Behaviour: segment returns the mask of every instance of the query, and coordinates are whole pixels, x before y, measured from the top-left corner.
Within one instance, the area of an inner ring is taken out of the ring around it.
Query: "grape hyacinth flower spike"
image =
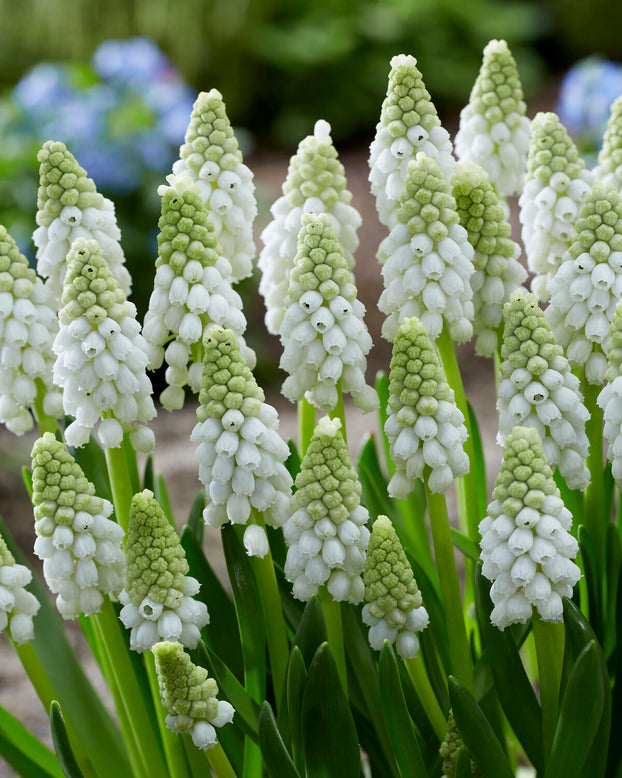
[[[550,294],[550,303],[545,313],[559,343],[565,350],[571,365],[585,365],[585,373],[588,383],[596,385],[601,384],[605,378],[607,363],[603,350],[618,301],[622,295],[622,198],[612,184],[607,186],[597,181],[587,196],[576,225],[577,236],[571,245],[554,277],[549,282],[547,288]]]
[[[526,280],[527,273],[519,261],[520,247],[511,237],[511,225],[505,217],[503,207],[483,168],[470,161],[457,164],[452,183],[452,190],[461,224],[467,231],[469,241],[474,248],[473,262],[475,271],[471,279],[471,287],[473,291],[474,319],[474,332],[477,336],[475,351],[479,356],[493,357],[498,341],[497,330],[503,319],[503,305],[513,290]]]
[[[531,124],[531,136],[525,185],[519,199],[522,234],[529,270],[535,275],[531,282],[531,289],[541,301],[548,301],[547,284],[557,271],[565,254],[576,237],[575,223],[587,195],[592,188],[594,176],[585,167],[576,147],[555,113],[537,113]]]
[[[471,92],[469,102],[460,113],[460,127],[455,139],[455,147],[459,161],[471,160],[483,167],[500,198],[519,194],[522,188],[529,144],[529,121],[527,117],[522,87],[514,59],[505,40],[491,40],[484,49],[481,69]]]
[[[619,302],[610,326],[606,349],[608,364],[606,375],[606,383],[598,396],[597,403],[603,411],[604,425],[603,435],[608,442],[607,458],[612,464],[612,474],[618,488],[622,490],[622,302]]]
[[[262,273],[259,288],[266,305],[265,325],[271,334],[278,334],[285,311],[285,301],[303,213],[328,213],[332,218],[332,222],[349,268],[354,268],[354,254],[360,242],[356,232],[362,221],[358,211],[351,205],[352,195],[348,189],[345,171],[330,137],[330,126],[324,119],[315,123],[313,135],[308,136],[299,144],[297,152],[290,160],[287,176],[282,188],[283,193],[271,207],[272,220],[262,232],[261,239],[264,245],[257,262]]]
[[[176,641],[190,648],[196,648],[200,635],[200,629],[209,622],[207,607],[203,602],[193,599],[201,587],[196,579],[187,575],[189,568],[179,537],[151,492],[147,489],[133,496],[131,504],[126,546],[127,562],[127,582],[118,599],[124,605],[118,617],[130,632],[130,648],[140,653],[151,649],[159,640]]]
[[[112,275],[98,242],[79,239],[73,245],[68,258],[68,267],[62,299],[63,306],[59,314],[60,328],[53,345],[57,357],[54,369],[54,383],[62,388],[64,411],[76,419],[65,429],[65,439],[68,445],[80,447],[87,443],[92,430],[99,421],[98,438],[105,448],[121,447],[124,432],[129,430],[132,443],[136,450],[149,452],[154,444],[153,432],[146,425],[156,414],[151,394],[151,383],[146,373],[147,360],[146,343],[140,332],[134,304],[128,301]]]
[[[455,479],[464,476],[469,470],[469,461],[463,447],[467,434],[462,414],[456,405],[453,391],[446,381],[440,359],[422,323],[414,317],[403,320],[395,339],[390,367],[388,417],[384,428],[389,441],[391,458],[397,468],[388,485],[388,492],[392,497],[407,498],[417,478],[423,479],[425,467],[431,468],[427,483],[432,493],[444,493]]]
[[[472,336],[474,310],[470,280],[474,273],[473,259],[474,251],[468,240],[467,232],[461,225],[453,195],[436,162],[421,152],[409,165],[405,189],[402,195],[397,224],[382,244],[382,248],[388,258],[382,268],[384,287],[377,306],[387,317],[383,325],[382,334],[389,341],[393,340],[403,319],[414,316],[420,319],[433,341],[437,339],[446,323],[450,335],[456,342],[467,342]]]
[[[493,583],[489,594],[494,605],[491,622],[501,630],[514,623],[527,623],[535,607],[542,621],[561,621],[563,617],[562,597],[569,597],[581,574],[579,568],[572,560],[578,552],[578,543],[571,534],[572,514],[564,505],[545,456],[539,434],[535,429],[517,426],[506,439],[503,461],[485,518],[480,522],[482,574]]]
[[[67,270],[66,258],[74,241],[80,239],[97,241],[105,255],[112,273],[123,292],[128,296],[131,286],[131,277],[125,265],[125,259],[120,243],[120,231],[116,223],[114,203],[97,192],[95,184],[62,142],[47,141],[39,152],[38,159],[40,163],[40,182],[38,194],[37,228],[33,234],[33,240],[37,248],[37,270],[46,280],[58,302],[61,298],[65,274]]]
[[[16,564],[13,556],[9,550],[3,538],[0,534],[0,634],[5,631],[12,641],[18,645],[28,642],[34,638],[34,631],[33,618],[38,612],[40,605],[34,594],[24,589],[32,581],[32,572],[24,565]]]
[[[586,465],[589,443],[586,433],[586,422],[590,415],[583,402],[579,380],[572,372],[569,364],[533,294],[517,289],[504,307],[505,329],[501,351],[502,361],[500,366],[497,408],[499,412],[499,430],[497,441],[501,446],[516,425],[535,428],[539,432],[547,461],[551,467],[557,466],[570,489],[586,489],[591,475]]]
[[[162,641],[154,645],[152,650],[154,655],[159,687],[162,703],[167,712],[166,726],[175,733],[189,733],[195,746],[203,750],[215,747],[217,743],[216,729],[232,722],[235,711],[230,702],[217,700],[218,688],[216,681],[208,677],[208,672],[204,667],[194,665],[178,642]]]
[[[619,193],[622,189],[622,97],[618,97],[611,105],[610,114],[604,134],[602,146],[598,156],[598,163],[593,171],[593,175],[596,180],[602,181],[605,185],[613,184]]]
[[[213,326],[207,331],[204,343],[203,382],[199,397],[198,422],[192,432],[190,439],[198,445],[194,456],[199,464],[199,478],[205,487],[208,499],[203,515],[207,525],[217,528],[228,522],[247,525],[244,536],[244,543],[248,554],[263,557],[269,549],[265,530],[251,519],[253,509],[264,513],[266,522],[272,526],[282,526],[289,514],[292,479],[284,464],[290,450],[278,433],[278,414],[272,406],[266,403],[263,391],[257,384],[250,368],[244,361],[232,331]]]
[[[186,174],[176,177],[170,186],[161,186],[157,191],[162,197],[162,212],[159,220],[158,253],[154,285],[144,323],[143,334],[148,346],[149,368],[154,370],[166,361],[165,381],[167,385],[159,397],[163,407],[169,411],[181,409],[184,405],[186,384],[195,394],[200,391],[202,368],[202,340],[208,328],[214,324],[229,328],[239,337],[246,359],[254,364],[255,356],[241,338],[247,324],[239,294],[231,286],[231,266],[224,254],[196,185]]]
[[[45,415],[57,420],[63,415],[62,395],[52,383],[52,372],[55,358],[51,347],[58,327],[55,301],[49,289],[28,264],[28,260],[20,252],[14,240],[4,227],[0,225],[0,419],[13,434],[21,435],[33,427],[32,411],[37,414],[37,404]]]
[[[36,539],[34,549],[36,555],[43,560],[43,574],[50,590],[57,595],[56,605],[64,619],[74,619],[81,613],[88,615],[100,612],[106,594],[116,599],[125,584],[125,555],[122,548],[123,530],[118,524],[109,518],[113,511],[112,502],[95,495],[95,488],[62,443],[49,431],[34,444],[32,451],[32,481]]]
[[[376,128],[376,135],[371,145],[369,159],[371,191],[376,199],[376,205],[380,221],[391,230],[397,222],[401,196],[404,190],[409,164],[420,151],[435,160],[446,179],[451,179],[455,165],[449,133],[442,127],[434,105],[424,83],[415,58],[409,55],[402,54],[392,58],[387,93],[382,106],[380,120]],[[379,255],[380,262],[385,261],[381,251]]]
[[[257,211],[252,172],[243,162],[242,153],[228,118],[221,93],[215,89],[199,93],[193,108],[184,143],[180,148],[180,159],[173,164],[173,174],[167,179],[173,187],[176,177],[187,175],[197,184],[203,203],[207,207],[210,220],[214,225],[217,239],[231,264],[233,282],[249,277],[252,271],[252,262],[256,252],[252,231],[253,224]]]
[[[335,601],[358,603],[364,598],[364,584],[361,576],[370,534],[366,526],[369,517],[367,509],[360,504],[361,486],[340,430],[341,421],[324,416],[317,424],[295,481],[296,491],[292,499],[291,514],[284,527],[284,533],[288,548],[284,575],[293,585],[293,596],[306,602],[319,591],[320,586],[325,586]]]
[[[428,624],[429,618],[411,568],[396,532],[390,520],[385,516],[379,515],[373,525],[363,575],[366,603],[362,611],[363,622],[369,626],[369,643],[376,650],[381,650],[385,640],[396,645],[397,652],[404,659],[412,658],[417,654],[419,643],[416,633],[421,632]]]
[[[373,343],[363,320],[365,308],[358,299],[353,275],[350,271],[328,214],[303,214],[298,240],[298,248],[290,278],[285,315],[281,324],[280,337],[284,349],[279,366],[289,374],[282,387],[283,395],[293,402],[306,398],[311,404],[323,411],[332,411],[339,401],[339,390],[350,393],[356,405],[366,413],[379,407],[377,395],[373,388],[365,383],[366,357]]]

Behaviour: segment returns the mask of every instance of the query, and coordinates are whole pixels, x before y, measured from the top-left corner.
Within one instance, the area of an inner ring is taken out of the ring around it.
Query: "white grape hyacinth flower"
[[[40,608],[40,604],[35,596],[24,588],[32,581],[32,573],[25,565],[17,564],[3,538],[0,534],[0,633],[5,632],[15,644],[20,645],[34,639],[34,628],[33,619]]]

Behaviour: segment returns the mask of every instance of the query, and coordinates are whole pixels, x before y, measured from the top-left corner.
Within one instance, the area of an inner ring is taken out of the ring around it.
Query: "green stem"
[[[124,446],[109,448],[105,449],[106,460],[111,487],[117,523],[127,532],[129,521],[130,507],[133,496],[133,489]]]
[[[346,666],[341,609],[340,603],[335,601],[332,596],[323,585],[319,592],[319,597],[327,629],[328,643],[336,663],[339,675],[346,697],[348,696],[347,671]]]
[[[299,439],[299,454],[302,459],[311,440],[315,426],[315,407],[304,398],[298,402],[298,417]]]
[[[586,432],[590,443],[587,462],[590,473],[590,482],[584,494],[584,505],[583,520],[593,542],[596,554],[596,580],[604,580],[605,540],[606,528],[610,518],[606,514],[604,500],[603,439],[603,419],[602,410],[597,403],[597,399],[602,387],[593,385],[584,380],[584,400],[587,409],[590,413],[590,417],[586,423]]]
[[[473,693],[473,670],[462,605],[459,579],[451,537],[449,519],[444,495],[432,493],[427,486],[429,473],[429,468],[425,468],[424,479],[430,523],[447,628],[451,671],[461,683]]]
[[[437,737],[442,742],[445,736],[447,729],[447,718],[443,712],[436,696],[432,688],[421,657],[417,656],[403,661],[411,679],[416,692],[419,698]]]
[[[532,620],[532,627],[535,641],[539,680],[545,759],[550,752],[557,725],[559,708],[559,698],[564,647],[564,622],[543,622],[536,612]]]
[[[254,557],[249,558],[258,586],[261,600],[274,688],[277,708],[282,703],[284,687],[289,657],[289,647],[282,610],[280,595],[271,553],[269,552],[264,558]],[[265,530],[265,525],[262,515],[253,510],[252,521]]]
[[[216,746],[205,751],[207,759],[214,774],[215,778],[237,778],[236,774],[219,742]]]
[[[37,388],[37,393],[32,410],[36,422],[41,436],[46,432],[51,432],[55,435],[59,427],[58,420],[49,416],[44,412],[43,405],[43,400],[47,391],[41,379],[37,378],[35,381]]]
[[[343,393],[341,389],[341,382],[339,381],[337,386],[338,394],[338,401],[336,406],[329,414],[331,419],[338,418],[341,422],[341,432],[345,441],[347,442],[347,437],[346,420],[344,402]]]

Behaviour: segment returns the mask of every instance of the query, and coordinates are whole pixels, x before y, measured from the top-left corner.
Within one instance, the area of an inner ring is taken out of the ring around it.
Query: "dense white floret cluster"
[[[174,641],[195,649],[200,637],[200,629],[210,622],[206,605],[193,597],[200,591],[200,583],[188,574],[189,567],[177,533],[150,491],[146,490],[134,495],[131,503],[126,545],[127,565],[126,585],[118,597],[123,606],[118,616],[126,628],[130,630],[130,648],[140,653],[150,649],[159,641]]]
[[[455,201],[437,163],[420,152],[414,161],[409,162],[407,178],[398,213],[398,222],[381,245],[381,251],[388,257],[382,268],[384,288],[377,307],[388,316],[382,327],[382,335],[392,342],[403,319],[414,316],[421,320],[430,337],[434,340],[439,336],[445,323],[452,338],[458,342],[468,341],[472,335],[474,310],[470,280],[474,273],[473,248],[469,242],[466,230],[460,225]]]
[[[79,239],[98,241],[105,255],[112,273],[123,292],[128,296],[131,286],[131,277],[125,265],[125,259],[120,242],[121,234],[116,222],[114,204],[97,192],[96,185],[62,142],[47,141],[39,152],[40,172],[36,220],[39,227],[33,232],[33,240],[37,248],[37,270],[47,281],[56,301],[60,302],[67,265],[66,260],[73,242]]]
[[[93,429],[99,423],[98,436],[103,448],[116,448],[122,445],[124,431],[129,430],[133,446],[139,451],[150,451],[154,444],[153,432],[146,425],[156,414],[151,394],[151,383],[146,373],[147,359],[147,345],[141,334],[134,304],[128,301],[110,271],[98,242],[79,239],[73,245],[69,255],[62,300],[63,306],[59,313],[60,328],[52,347],[57,357],[53,372],[54,383],[62,388],[64,411],[76,419],[65,429],[65,439],[68,445],[80,447],[86,444]]]
[[[610,326],[609,335],[606,347],[608,366],[606,374],[606,383],[599,395],[597,401],[603,411],[604,425],[603,435],[608,442],[607,458],[612,464],[612,474],[618,488],[622,488],[622,304],[619,303]]]
[[[13,556],[7,547],[4,539],[0,534],[0,633],[5,631],[12,641],[19,645],[34,639],[34,629],[33,618],[41,607],[34,594],[24,589],[32,581],[32,572],[24,565],[16,564]]]
[[[360,505],[361,486],[340,430],[340,420],[323,417],[316,427],[295,482],[296,490],[292,499],[291,514],[284,527],[284,533],[288,548],[284,574],[293,585],[293,596],[301,600],[309,600],[324,585],[335,601],[361,602],[364,594],[362,575],[370,533],[366,526],[369,516],[367,509]]]
[[[547,284],[557,271],[565,254],[576,237],[575,223],[581,210],[583,203],[593,184],[593,175],[587,169],[575,145],[555,113],[537,113],[531,124],[531,136],[525,185],[519,199],[522,234],[529,269],[534,275],[531,284],[531,289],[541,302],[549,299]]]
[[[15,242],[4,227],[0,225],[0,420],[11,432],[20,435],[33,427],[32,411],[37,399],[41,400],[44,413],[54,419],[63,415],[62,394],[52,385],[52,371],[55,358],[52,349],[52,343],[58,328],[55,300],[51,292],[28,264],[26,257],[21,254]]]
[[[289,374],[282,387],[283,395],[293,402],[306,398],[322,411],[330,411],[337,406],[340,390],[351,394],[356,405],[367,413],[378,408],[378,399],[374,388],[365,383],[366,357],[373,343],[363,320],[365,308],[357,298],[357,292],[352,273],[348,267],[329,214],[303,214],[298,240],[298,249],[290,277],[285,314],[282,321],[280,335],[284,350],[279,365]]]
[[[622,295],[622,199],[614,187],[597,182],[587,196],[576,225],[577,236],[566,253],[556,274],[549,282],[547,288],[550,294],[550,303],[545,313],[559,343],[564,349],[571,364],[585,366],[585,375],[590,384],[601,384],[605,377],[607,364],[603,349],[617,304]]]
[[[257,262],[262,274],[258,288],[265,300],[266,310],[265,320],[268,331],[273,334],[279,334],[284,314],[290,274],[297,249],[297,240],[303,213],[328,213],[332,218],[332,225],[342,248],[349,269],[354,267],[354,255],[359,243],[357,232],[362,220],[358,211],[351,205],[352,195],[348,189],[344,170],[330,136],[330,124],[320,119],[315,125],[313,135],[307,136],[299,145],[297,152],[290,160],[287,176],[282,188],[283,193],[271,207],[272,220],[262,232],[261,239],[264,245]]]
[[[180,159],[173,164],[173,179],[189,175],[196,183],[224,255],[231,263],[233,282],[248,277],[252,271],[252,262],[256,252],[252,231],[257,209],[252,172],[243,162],[239,145],[229,121],[221,93],[215,89],[199,93],[193,109],[184,144],[180,147]]]
[[[162,213],[159,221],[158,252],[154,285],[144,323],[143,334],[148,346],[149,366],[153,371],[166,362],[165,380],[167,385],[159,397],[163,407],[170,411],[183,408],[185,399],[184,387],[189,386],[194,394],[200,391],[202,367],[202,340],[208,328],[214,324],[233,330],[240,339],[240,344],[248,361],[254,364],[255,356],[241,338],[247,324],[239,294],[232,288],[231,264],[225,256],[196,186],[187,175],[171,178],[171,186],[161,186],[158,191],[162,198]]]
[[[529,121],[525,115],[526,111],[522,87],[514,58],[504,40],[491,40],[484,49],[482,65],[470,96],[469,102],[462,110],[460,116],[460,127],[455,139],[456,153],[460,161],[471,160],[483,167],[500,198],[517,195],[521,191],[529,144]]]
[[[214,326],[208,330],[204,342],[204,360],[203,377],[197,412],[198,421],[190,437],[198,445],[194,456],[199,464],[199,477],[205,488],[208,500],[203,516],[208,525],[218,528],[228,522],[247,525],[243,541],[249,555],[264,557],[269,551],[265,529],[254,522],[253,510],[263,512],[268,525],[281,526],[289,516],[292,479],[284,464],[290,450],[278,433],[279,420],[276,410],[268,404],[250,369],[242,357],[233,332]]]
[[[612,184],[620,192],[622,188],[622,97],[618,97],[612,104],[610,110],[610,116],[604,133],[602,146],[598,156],[598,163],[593,171],[593,177],[607,185]]]
[[[525,623],[532,617],[534,607],[542,620],[555,622],[563,619],[562,597],[569,597],[581,574],[579,568],[572,560],[578,552],[578,543],[571,534],[572,514],[564,505],[543,451],[540,437],[535,429],[517,426],[506,439],[503,462],[486,516],[480,524],[482,573],[492,584],[490,595],[494,606],[491,616],[491,622],[501,630],[514,623]]]
[[[74,619],[81,613],[88,615],[100,612],[106,594],[117,598],[125,583],[125,557],[122,546],[123,529],[109,518],[113,511],[112,503],[95,495],[95,488],[62,443],[50,432],[46,432],[35,444],[32,451],[32,481],[36,539],[34,547],[35,554],[43,561],[43,574],[50,590],[57,595],[56,605],[64,619]]]
[[[585,489],[589,482],[589,471],[586,465],[589,443],[586,433],[586,422],[590,415],[583,402],[579,380],[571,371],[570,366],[555,338],[534,295],[518,289],[504,307],[505,328],[501,354],[502,360],[499,370],[498,397],[499,424],[498,443],[502,445],[515,426],[533,427],[539,432],[547,461],[552,467],[556,466],[571,489]]]
[[[439,358],[422,323],[416,317],[403,320],[394,342],[389,377],[388,417],[384,428],[389,440],[391,456],[396,468],[388,486],[390,496],[406,499],[412,491],[416,478],[423,478],[426,466],[430,470],[427,481],[431,492],[444,493],[455,479],[464,476],[469,470],[469,461],[463,447],[467,434],[463,415],[456,406],[453,391],[446,381]]]
[[[376,205],[380,221],[391,230],[397,222],[401,196],[405,188],[409,162],[420,152],[435,160],[446,179],[450,179],[455,166],[449,134],[441,125],[436,109],[426,88],[414,57],[402,54],[392,58],[387,94],[383,103],[375,137],[371,145],[369,162],[371,190],[376,199]],[[385,256],[381,248],[378,259],[384,263]]]

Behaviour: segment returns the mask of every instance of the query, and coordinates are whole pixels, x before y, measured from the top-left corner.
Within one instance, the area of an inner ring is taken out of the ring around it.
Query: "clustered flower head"
[[[457,164],[452,183],[452,190],[461,224],[466,229],[469,242],[474,248],[473,264],[475,271],[471,279],[471,287],[473,291],[474,319],[474,332],[477,336],[475,350],[478,355],[492,357],[497,346],[497,330],[503,318],[503,305],[513,290],[525,281],[527,273],[518,260],[521,247],[511,239],[511,226],[505,215],[503,207],[483,168],[470,161]]]
[[[622,190],[622,97],[618,97],[611,105],[609,119],[604,133],[602,146],[598,156],[598,163],[593,171],[594,179],[602,181],[605,185],[613,184],[618,191]]]
[[[110,271],[99,243],[78,239],[73,245],[68,257],[68,267],[62,299],[63,307],[59,313],[60,328],[53,345],[57,357],[54,369],[54,383],[62,388],[64,411],[76,419],[64,430],[67,444],[80,447],[87,442],[93,428],[99,421],[98,438],[105,448],[120,447],[125,430],[131,430],[131,441],[137,451],[150,451],[154,443],[153,432],[144,426],[156,413],[151,394],[151,383],[146,374],[147,358],[147,345],[140,332],[134,304],[129,302]]]
[[[302,214],[302,225],[298,237],[298,249],[290,277],[285,314],[281,324],[280,335],[284,350],[279,365],[289,374],[282,387],[283,395],[294,403],[305,396],[313,405],[324,411],[329,411],[336,407],[339,395],[338,383],[342,391],[350,393],[356,405],[366,412],[377,409],[378,400],[374,389],[365,383],[366,357],[373,343],[363,320],[365,308],[357,298],[356,286],[328,214]]]
[[[120,231],[117,225],[113,202],[97,192],[95,184],[62,142],[47,141],[38,154],[40,165],[40,182],[37,201],[38,209],[36,220],[39,226],[33,234],[33,240],[37,248],[37,267],[39,274],[45,278],[57,300],[61,299],[64,277],[67,269],[66,258],[74,241],[80,239],[97,241],[105,254],[111,271],[121,289],[128,296],[131,286],[131,277],[124,263],[125,259],[120,243]]]
[[[405,186],[409,163],[420,151],[435,160],[446,179],[450,179],[455,166],[449,134],[441,125],[436,109],[426,88],[414,57],[402,54],[392,58],[387,94],[382,106],[380,120],[376,128],[376,135],[371,145],[369,162],[371,190],[376,199],[376,205],[381,223],[391,229],[397,224],[401,197]]]
[[[358,211],[351,205],[352,195],[348,189],[345,171],[330,137],[330,126],[324,119],[315,123],[313,135],[307,136],[299,145],[297,152],[290,160],[287,176],[282,188],[283,193],[271,207],[272,220],[263,231],[261,237],[264,247],[259,255],[258,265],[262,272],[259,288],[266,305],[266,327],[271,334],[278,334],[285,311],[285,301],[303,213],[328,213],[330,217],[349,269],[354,267],[354,255],[359,243],[357,232],[362,220]]]
[[[545,313],[558,341],[565,350],[571,364],[584,365],[588,382],[592,384],[601,384],[605,377],[607,362],[602,350],[608,335],[609,326],[622,293],[622,198],[613,186],[596,182],[592,190],[587,196],[576,225],[577,236],[566,254],[556,274],[549,283],[550,303]]]
[[[13,556],[7,547],[4,539],[0,534],[0,633],[5,631],[15,643],[19,645],[34,639],[34,631],[33,618],[40,608],[40,604],[34,595],[24,588],[32,581],[32,572],[24,565],[16,564]]]
[[[340,430],[341,421],[324,416],[317,425],[295,481],[296,491],[292,499],[291,515],[283,529],[288,548],[285,569],[286,578],[293,584],[293,596],[305,602],[318,592],[320,586],[325,586],[335,601],[358,603],[363,599],[364,585],[361,577],[370,533],[366,526],[369,517],[368,512],[360,503],[361,486]]]
[[[463,415],[455,404],[454,393],[446,381],[440,360],[421,321],[413,317],[403,321],[395,339],[390,366],[388,416],[384,429],[390,444],[391,458],[397,468],[388,485],[389,495],[399,498],[407,498],[417,478],[424,478],[424,470],[429,467],[428,486],[433,493],[445,493],[454,479],[464,476],[469,470],[469,461],[463,447],[467,434]]]
[[[232,722],[235,711],[230,702],[217,700],[218,688],[216,681],[209,677],[206,668],[194,665],[178,642],[162,641],[152,647],[162,703],[167,712],[166,723],[168,728],[177,733],[189,733],[195,746],[203,751],[217,745],[216,729]]]
[[[184,404],[186,384],[195,394],[200,390],[202,367],[201,343],[207,329],[213,324],[230,328],[240,337],[246,328],[241,299],[231,286],[231,264],[224,255],[196,185],[187,175],[171,178],[171,186],[161,186],[158,191],[162,198],[162,214],[159,220],[158,253],[154,286],[144,324],[143,334],[148,344],[150,370],[158,368],[164,360],[167,364],[165,378],[167,385],[160,397],[163,407],[169,410],[181,409]],[[243,344],[247,358],[254,362],[254,353]]]
[[[190,648],[196,648],[200,635],[200,629],[210,621],[206,604],[192,598],[200,589],[199,581],[187,575],[189,566],[175,528],[170,524],[152,492],[146,489],[132,498],[126,544],[127,564],[127,578],[125,588],[118,597],[123,605],[119,617],[126,628],[130,630],[130,648],[140,653],[151,649],[159,640],[176,641]]]
[[[55,418],[62,416],[62,397],[52,384],[51,380],[54,358],[52,343],[58,326],[54,300],[50,291],[29,265],[5,227],[0,225],[0,419],[10,431],[19,435],[31,429],[33,425],[31,411],[40,390],[43,395],[43,409],[46,414]]]
[[[571,534],[572,514],[564,505],[545,456],[539,434],[534,428],[517,426],[506,439],[503,463],[495,485],[486,516],[479,525],[483,576],[493,582],[490,593],[494,608],[491,614],[491,622],[501,630],[514,623],[526,623],[536,608],[541,620],[555,622],[563,619],[562,597],[569,597],[581,574],[577,565],[571,561],[577,554],[579,544]]]
[[[436,162],[420,152],[409,164],[405,188],[398,213],[398,222],[381,245],[381,250],[387,258],[382,268],[384,288],[377,307],[388,316],[382,327],[382,335],[392,342],[403,318],[415,316],[420,318],[433,341],[439,336],[445,321],[451,336],[456,342],[467,342],[472,336],[474,311],[470,281],[473,272],[473,248],[469,242],[466,230],[461,226],[454,197]]]
[[[548,301],[547,284],[557,271],[565,254],[576,237],[575,223],[583,203],[593,184],[593,174],[585,169],[585,164],[571,138],[555,113],[537,113],[531,124],[531,137],[527,162],[527,172],[525,185],[519,199],[522,234],[529,270],[536,275],[531,282],[531,289],[541,301]]]
[[[439,748],[439,754],[442,759],[442,768],[443,774],[442,778],[455,778],[458,756],[460,751],[465,745],[458,729],[452,709],[450,709],[447,724],[447,730],[444,739]],[[474,778],[481,778],[481,773],[470,758],[471,776]]]
[[[502,361],[500,366],[497,408],[499,412],[498,444],[502,445],[515,426],[534,427],[540,435],[547,462],[553,467],[557,465],[568,486],[573,489],[585,489],[589,482],[589,471],[586,465],[589,442],[584,428],[590,415],[583,402],[579,380],[571,371],[569,364],[533,294],[517,289],[504,307],[505,329],[501,351]]]
[[[460,161],[470,159],[484,168],[499,197],[504,198],[517,194],[521,191],[529,144],[529,121],[525,115],[526,111],[522,87],[514,58],[504,40],[491,40],[484,49],[482,66],[471,93],[469,102],[462,110],[460,117],[460,127],[455,139],[456,153]]]
[[[284,463],[290,451],[278,432],[279,419],[275,409],[266,403],[263,391],[257,384],[251,370],[242,357],[233,332],[213,325],[207,332],[204,342],[204,357],[203,378],[197,413],[198,422],[190,437],[197,445],[195,457],[199,464],[199,477],[207,492],[208,502],[203,514],[206,524],[218,528],[227,522],[248,525],[243,538],[249,555],[265,556],[269,551],[264,529],[250,520],[253,509],[265,513],[267,522],[273,526],[281,526],[288,516],[292,479]]]
[[[95,488],[62,443],[49,431],[34,444],[32,451],[32,481],[36,539],[34,549],[36,555],[43,560],[43,573],[50,590],[57,595],[56,606],[65,619],[74,619],[81,613],[88,615],[101,611],[105,595],[117,597],[125,584],[125,557],[122,547],[123,529],[109,518],[113,511],[112,503],[95,495]]]
[[[617,309],[610,326],[609,335],[606,347],[608,366],[606,374],[606,383],[598,397],[598,405],[603,409],[604,427],[603,434],[609,445],[607,455],[612,464],[612,474],[618,487],[622,489],[622,304],[618,303]]]
[[[385,516],[380,515],[373,524],[367,554],[363,576],[366,603],[362,611],[363,622],[369,626],[369,643],[376,650],[381,650],[385,640],[395,644],[399,655],[404,659],[413,658],[418,651],[419,643],[416,633],[422,631],[428,624],[429,618],[411,568],[396,532],[390,520]]]
[[[173,178],[187,174],[196,182],[204,204],[208,209],[210,221],[214,224],[217,239],[222,247],[223,253],[231,262],[233,282],[250,276],[256,249],[252,234],[252,227],[257,211],[252,172],[243,162],[241,150],[228,118],[221,93],[215,89],[206,92],[200,92],[194,105],[184,144],[180,148],[180,158],[173,166]]]

